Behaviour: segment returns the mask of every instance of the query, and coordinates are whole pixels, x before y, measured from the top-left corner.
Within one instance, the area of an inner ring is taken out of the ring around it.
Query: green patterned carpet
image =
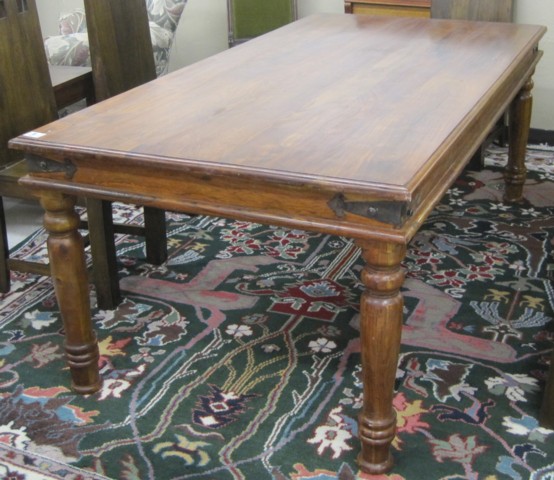
[[[62,350],[63,332],[50,279],[13,272],[13,292],[2,297],[0,315],[0,480],[59,479],[253,479],[422,479],[554,479],[554,431],[539,428],[537,419],[554,336],[553,305],[554,172],[552,151],[534,150],[528,156],[536,171],[529,173],[525,205],[517,207],[502,204],[502,171],[494,167],[464,174],[448,193],[410,245],[406,260],[405,321],[395,400],[398,417],[398,435],[394,444],[395,466],[392,474],[372,477],[360,474],[355,461],[358,450],[356,418],[361,404],[358,326],[361,259],[352,241],[343,238],[215,218],[167,214],[170,256],[168,263],[157,267],[144,263],[142,238],[118,236],[118,256],[124,301],[116,311],[92,311],[100,344],[103,390],[86,398],[71,393]],[[44,233],[39,231],[17,249],[22,256],[44,258]],[[117,215],[126,221],[139,220],[140,210],[118,205]],[[505,154],[500,150],[491,152],[489,163],[502,163]]]

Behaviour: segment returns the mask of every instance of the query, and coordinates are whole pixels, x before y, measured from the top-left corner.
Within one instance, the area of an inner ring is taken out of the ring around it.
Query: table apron
[[[401,209],[408,212],[407,203],[397,199],[380,196],[374,198],[322,189],[308,184],[300,185],[253,184],[248,179],[216,177],[197,177],[182,171],[165,172],[143,171],[139,168],[130,170],[113,168],[109,170],[88,168],[77,166],[73,178],[68,181],[63,173],[35,174],[24,176],[20,182],[40,196],[41,192],[52,191],[75,196],[95,198],[154,207],[170,211],[209,215],[320,232],[360,239],[370,239],[405,243],[406,239],[402,228],[355,213],[349,213],[348,208],[354,209],[375,208],[383,210],[390,204],[393,210]]]

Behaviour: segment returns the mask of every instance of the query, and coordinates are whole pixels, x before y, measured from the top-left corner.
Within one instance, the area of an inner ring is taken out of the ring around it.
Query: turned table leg
[[[405,245],[392,243],[363,241],[357,243],[361,248],[366,264],[361,276],[365,289],[361,299],[361,313],[360,328],[363,386],[363,408],[359,418],[359,435],[361,443],[361,451],[357,461],[363,471],[374,474],[383,473],[390,469],[393,463],[390,447],[395,435],[396,427],[396,413],[392,405],[398,358],[400,347],[403,312],[403,300],[400,290],[404,280],[404,274],[400,264],[404,257],[406,249]]]
[[[89,290],[84,253],[84,246],[82,238],[77,229],[80,219],[74,209],[75,198],[63,194],[51,192],[42,192],[40,199],[45,212],[44,225],[49,234],[47,243],[50,261],[51,274],[65,330],[65,348],[67,360],[71,373],[73,390],[86,395],[97,391],[101,385],[98,367],[99,352],[96,337],[91,324]]]
[[[525,157],[528,140],[532,108],[532,96],[531,91],[534,85],[531,76],[510,105],[509,122],[509,151],[508,162],[505,173],[505,187],[504,201],[511,203],[520,202],[523,198],[523,186],[525,182],[527,170],[525,164]]]

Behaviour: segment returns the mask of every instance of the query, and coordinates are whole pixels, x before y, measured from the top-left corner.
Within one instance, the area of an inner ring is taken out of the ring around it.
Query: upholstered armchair
[[[228,38],[229,46],[231,47],[280,27],[297,19],[297,0],[227,0],[228,22]]]
[[[61,14],[59,22],[59,35],[47,37],[44,42],[48,62],[53,65],[90,66],[90,58],[85,12],[81,9],[68,13]],[[187,0],[145,0],[147,5],[151,38],[152,42],[157,76],[164,75],[168,69],[169,55],[176,29],[187,2]]]

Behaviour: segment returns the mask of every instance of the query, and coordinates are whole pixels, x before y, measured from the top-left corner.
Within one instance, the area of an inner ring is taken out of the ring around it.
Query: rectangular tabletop
[[[412,235],[423,215],[431,209],[509,102],[508,88],[514,96],[536,63],[535,46],[545,30],[541,27],[509,24],[322,14],[306,18],[250,42],[207,59],[36,130],[45,136],[21,136],[11,145],[56,161],[65,161],[68,151],[77,172],[57,183],[56,188],[80,188],[95,196],[119,194],[128,199],[191,211],[298,225],[309,224],[318,229],[364,237],[370,226],[373,235],[393,235],[402,240]],[[250,194],[264,194],[263,213],[252,208]],[[153,182],[132,183],[134,174],[151,178]],[[163,200],[158,197],[161,187],[168,192]],[[154,177],[165,177],[161,186]]]

